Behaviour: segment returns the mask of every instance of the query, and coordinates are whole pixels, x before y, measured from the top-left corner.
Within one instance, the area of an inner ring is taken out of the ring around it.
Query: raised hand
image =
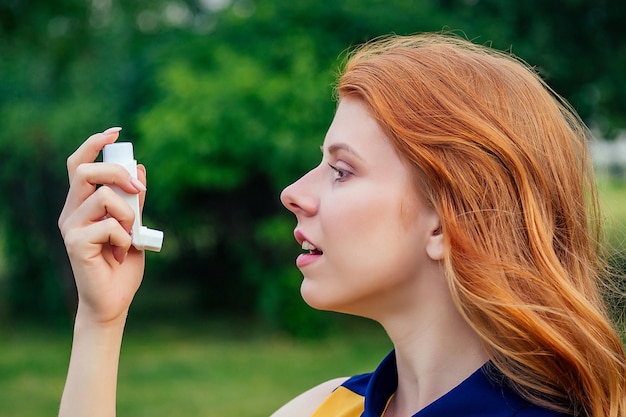
[[[94,163],[102,148],[118,139],[120,128],[111,128],[87,139],[67,160],[70,187],[65,205],[58,222],[70,259],[79,295],[79,303],[74,330],[74,337],[68,374],[59,412],[61,417],[111,417],[115,415],[116,385],[120,349],[127,313],[133,298],[142,280],[144,269],[144,253],[131,246],[130,232],[135,215],[128,203],[110,187],[114,185],[128,193],[139,194],[141,207],[145,198],[145,170],[142,165],[137,167],[137,180],[130,177],[129,173],[123,166],[112,163]]]
[[[125,316],[142,279],[144,268],[144,254],[131,246],[130,232],[134,218],[134,213],[128,204],[108,186],[115,185],[129,193],[139,193],[142,206],[145,195],[145,168],[138,166],[138,181],[130,177],[128,172],[121,165],[94,162],[103,147],[118,139],[120,128],[112,128],[88,138],[67,160],[67,164],[70,186],[65,205],[58,222],[67,250],[74,274],[79,296],[79,316],[84,320],[105,324]]]

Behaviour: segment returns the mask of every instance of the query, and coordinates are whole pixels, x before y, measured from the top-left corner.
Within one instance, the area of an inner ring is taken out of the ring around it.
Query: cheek
[[[363,193],[354,193],[354,196],[347,196],[340,202],[330,202],[328,209],[324,211],[325,217],[321,222],[324,236],[333,247],[340,246],[342,250],[359,249],[376,242],[377,238],[382,238],[383,232],[391,226],[390,222],[395,217],[390,215],[389,202],[380,199],[364,198]]]
[[[387,274],[395,270],[400,269],[413,257],[412,250],[415,244],[411,235],[407,233],[406,222],[402,219],[400,205],[390,204],[390,197],[381,196],[377,198],[370,198],[360,201],[352,199],[350,204],[335,212],[334,216],[325,225],[324,236],[328,237],[329,257],[335,265],[341,268],[346,278],[354,276],[358,279],[368,276],[374,277]]]

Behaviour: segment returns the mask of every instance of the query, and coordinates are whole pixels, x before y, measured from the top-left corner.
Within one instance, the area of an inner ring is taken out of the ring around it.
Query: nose
[[[296,215],[305,216],[311,216],[318,212],[319,199],[316,195],[314,185],[312,181],[314,170],[310,171],[298,180],[285,188],[281,193],[280,198],[282,203],[285,207]]]

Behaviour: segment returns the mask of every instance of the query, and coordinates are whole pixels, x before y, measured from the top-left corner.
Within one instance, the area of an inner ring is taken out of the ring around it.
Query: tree
[[[55,2],[13,0],[0,5],[0,187],[4,200],[0,207],[0,231],[7,260],[0,281],[0,299],[12,315],[63,317],[73,309],[74,284],[55,223],[67,189],[64,160],[88,134],[122,124],[122,139],[136,143],[136,157],[149,168],[148,200],[144,217],[145,224],[166,231],[163,253],[149,256],[147,277],[134,312],[142,312],[141,300],[162,300],[183,289],[186,305],[147,306],[150,315],[182,310],[258,312],[292,331],[313,333],[324,327],[324,317],[305,307],[297,294],[300,277],[292,262],[299,249],[290,234],[295,222],[277,200],[281,189],[319,161],[319,148],[334,110],[332,82],[347,48],[382,34],[448,30],[461,31],[472,40],[510,50],[535,65],[557,91],[567,97],[589,123],[610,133],[625,126],[626,104],[624,10],[619,0],[565,0],[560,2],[485,0],[346,0],[341,2],[224,0],[91,1],[66,0]]]

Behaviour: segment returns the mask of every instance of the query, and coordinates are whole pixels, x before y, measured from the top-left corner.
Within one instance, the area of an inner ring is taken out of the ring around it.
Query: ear
[[[444,248],[444,238],[441,224],[438,219],[436,225],[432,228],[426,244],[426,250],[427,254],[432,260],[436,261],[440,261],[443,259],[445,251]]]

